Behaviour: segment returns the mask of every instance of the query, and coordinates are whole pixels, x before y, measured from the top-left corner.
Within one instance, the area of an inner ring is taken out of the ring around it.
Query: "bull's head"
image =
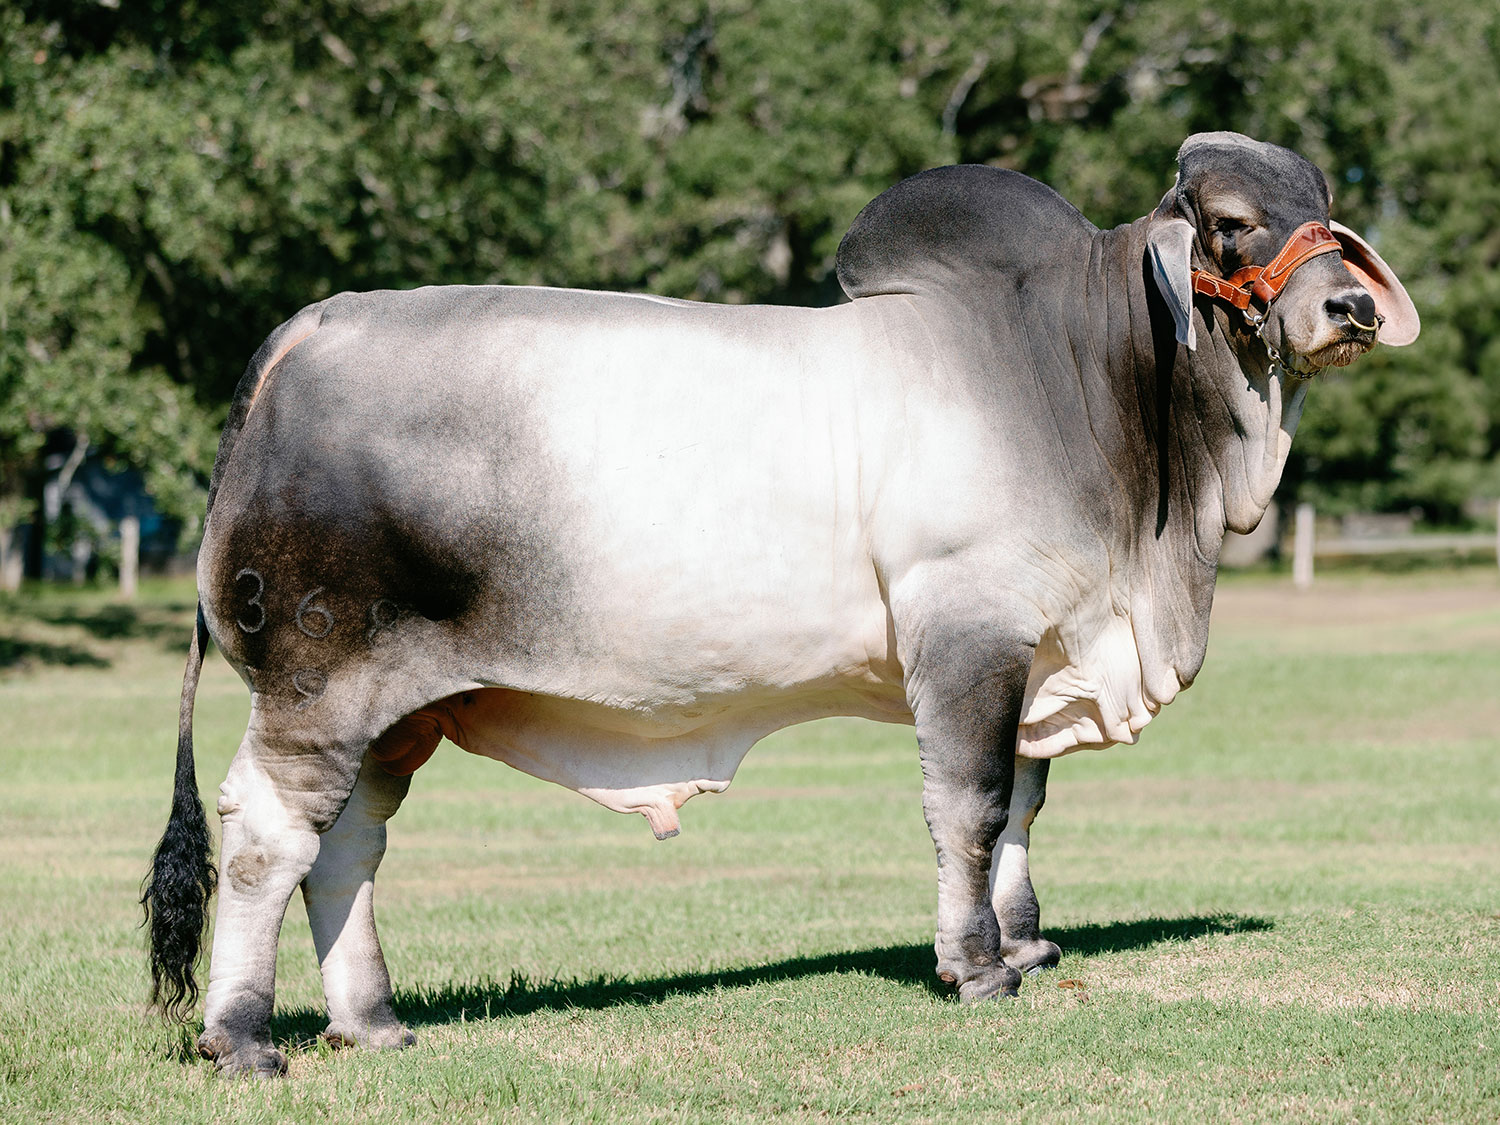
[[[1153,214],[1149,238],[1154,276],[1173,314],[1178,342],[1197,348],[1192,316],[1195,296],[1208,316],[1211,304],[1219,305],[1232,333],[1256,333],[1274,357],[1300,376],[1353,362],[1378,342],[1403,346],[1418,337],[1419,317],[1403,286],[1379,255],[1353,232],[1329,219],[1330,192],[1319,169],[1292,151],[1229,132],[1194,134],[1180,148],[1178,180]]]

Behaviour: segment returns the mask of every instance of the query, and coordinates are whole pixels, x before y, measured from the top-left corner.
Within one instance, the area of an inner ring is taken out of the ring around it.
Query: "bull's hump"
[[[962,298],[1004,276],[1013,276],[1041,262],[1079,254],[1096,229],[1070,204],[1050,188],[1020,173],[981,165],[957,165],[922,172],[888,189],[864,208],[842,240],[837,255],[837,274],[844,291],[852,298],[894,293],[928,293],[949,291]]]

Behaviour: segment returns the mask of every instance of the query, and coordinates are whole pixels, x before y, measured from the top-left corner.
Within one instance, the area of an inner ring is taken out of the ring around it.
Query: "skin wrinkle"
[[[1237,440],[1230,442],[1227,456],[1239,461],[1244,491],[1249,494],[1253,506],[1265,507],[1258,501],[1263,494],[1269,502],[1269,492],[1261,483],[1271,474],[1276,472],[1277,446],[1283,405],[1282,396],[1273,392],[1270,384],[1274,377],[1267,371],[1261,374],[1266,381],[1266,389],[1262,390],[1251,375],[1246,375],[1247,383],[1267,409],[1262,431],[1253,433],[1223,387],[1216,384],[1214,388],[1220,399],[1224,414],[1229,420]],[[1263,442],[1258,464],[1252,464],[1250,444],[1256,441]],[[1224,465],[1224,453],[1214,459],[1220,467],[1220,480],[1229,481],[1231,475]]]
[[[1203,550],[1201,528],[1204,522],[1198,514],[1222,510],[1222,498],[1226,481],[1216,461],[1209,455],[1202,467],[1203,472],[1212,473],[1216,483],[1204,491],[1200,489],[1198,474],[1184,471],[1184,488],[1188,495],[1188,507],[1194,514],[1193,526],[1188,539],[1192,552],[1206,570],[1216,566],[1217,551],[1211,557]],[[1185,427],[1178,427],[1177,441],[1183,466],[1191,464],[1187,433]],[[1201,422],[1195,418],[1194,424],[1201,439],[1203,435]],[[1212,518],[1215,524],[1223,518],[1221,514]],[[1200,448],[1207,448],[1208,442],[1199,442]]]
[[[1106,397],[1114,400],[1108,389],[1110,380],[1100,375],[1108,369],[1097,350],[1098,332],[1089,332],[1086,344],[1086,366],[1074,350],[1074,362],[1078,364],[1083,388],[1083,405],[1089,425],[1089,435],[1110,476],[1116,501],[1112,510],[1130,512],[1130,490],[1115,465],[1104,449],[1104,441],[1095,425],[1095,416],[1103,412],[1103,403],[1095,399],[1091,409],[1088,384],[1094,379],[1106,384]],[[1104,300],[1089,300],[1095,279],[1100,273],[1100,257],[1104,239],[1095,239],[1089,254],[1089,274],[1085,279],[1085,309],[1091,309],[1100,304],[1103,321],[1103,339],[1109,339],[1109,290],[1104,293]],[[1102,533],[1100,539],[1106,558],[1107,581],[1112,592],[1112,609],[1118,610],[1113,593],[1119,565],[1118,553]],[[1119,427],[1119,416],[1106,416],[1109,423]],[[1084,324],[1089,325],[1089,315],[1086,311]]]
[[[1196,483],[1193,472],[1188,472],[1187,467],[1199,461],[1188,439],[1187,425],[1191,425],[1200,435],[1199,445],[1206,444],[1202,437],[1202,419],[1198,410],[1183,410],[1180,403],[1174,412],[1179,415],[1175,425],[1170,426],[1169,445],[1178,450],[1179,460],[1168,459],[1170,475],[1163,483],[1169,493],[1176,487],[1172,482],[1178,472],[1182,472],[1182,486],[1187,494],[1185,505],[1190,511],[1197,508]],[[1136,401],[1142,403],[1142,429],[1148,437],[1148,445],[1160,442],[1155,425],[1155,408],[1151,396],[1139,380],[1140,368],[1132,362],[1130,366],[1131,374],[1137,375],[1137,386],[1142,387]],[[1166,387],[1181,386],[1174,371]],[[1196,384],[1190,369],[1187,379],[1190,387]],[[1170,392],[1177,399],[1176,392]],[[1169,513],[1174,509],[1169,505]]]
[[[1211,394],[1217,398],[1218,404],[1222,409],[1222,417],[1227,418],[1231,429],[1240,441],[1233,443],[1239,447],[1227,450],[1228,457],[1239,456],[1243,461],[1243,439],[1246,435],[1234,414],[1228,397],[1218,383],[1211,383],[1206,387],[1199,381],[1195,380],[1192,385],[1195,408],[1194,417],[1201,440],[1202,451],[1220,482],[1218,492],[1226,493],[1230,476],[1225,463],[1225,444],[1209,440],[1205,430],[1204,419],[1210,417],[1210,404],[1206,396]],[[1210,529],[1208,537],[1212,538],[1214,530]],[[1195,504],[1194,511],[1203,510]]]
[[[1204,471],[1213,473],[1216,484],[1204,493],[1198,489],[1194,474],[1188,473],[1186,478],[1191,510],[1198,515],[1192,540],[1193,549],[1205,567],[1214,567],[1218,551],[1204,552],[1203,541],[1222,537],[1222,516],[1230,478],[1225,468],[1223,447],[1226,443],[1214,440],[1206,422],[1227,420],[1230,430],[1242,446],[1245,433],[1234,412],[1232,403],[1222,384],[1215,380],[1204,380],[1194,377],[1188,385],[1194,409],[1188,413],[1197,436],[1197,450],[1190,452],[1186,444],[1189,435],[1179,427],[1179,433],[1184,465],[1199,463]],[[1213,364],[1233,375],[1242,373],[1237,355],[1226,333],[1207,334],[1210,349],[1214,349]],[[1215,395],[1221,409],[1217,412],[1211,411],[1207,394]],[[1206,532],[1203,516],[1210,516]]]
[[[1125,323],[1144,327],[1115,344],[1123,353],[1123,362],[1117,357],[1111,369],[1126,371],[1136,407],[1134,414],[1114,379],[1110,381],[1123,417],[1139,423],[1143,437],[1143,480],[1149,481],[1148,507],[1143,507],[1140,527],[1143,534],[1149,527],[1153,540],[1159,543],[1170,518],[1172,467],[1169,454],[1170,447],[1162,431],[1168,422],[1172,368],[1178,351],[1170,315],[1156,286],[1144,284],[1150,269],[1146,247],[1135,247],[1127,236],[1128,228],[1110,233],[1121,270],[1129,278],[1140,278],[1142,283],[1125,286]],[[1164,373],[1161,355],[1169,341],[1171,359]],[[1144,521],[1149,514],[1154,518],[1154,529]]]
[[[1090,375],[1108,372],[1107,361],[1101,358],[1095,346],[1101,332],[1089,331],[1086,335],[1086,352],[1089,364],[1082,363],[1076,349],[1070,345],[1075,365],[1079,371],[1085,415],[1094,445],[1113,482],[1117,496],[1124,502],[1121,506],[1128,509],[1130,492],[1123,477],[1106,451],[1105,445],[1095,425],[1095,417],[1103,408],[1102,401],[1090,409],[1088,386]],[[1103,340],[1111,340],[1109,316],[1110,304],[1108,287],[1103,287],[1103,300],[1089,298],[1099,287],[1095,283],[1102,273],[1101,262],[1104,237],[1093,241],[1090,252],[1090,268],[1084,279],[1085,307],[1085,326],[1090,328],[1090,312],[1096,305],[1101,308]],[[1104,374],[1102,380],[1111,399],[1113,381]],[[1110,544],[1104,543],[1113,570],[1114,552],[1108,550]],[[1109,420],[1118,425],[1120,419],[1116,416]]]
[[[1064,432],[1057,405],[1053,400],[1053,396],[1047,393],[1047,388],[1044,380],[1032,357],[1036,349],[1024,316],[1016,317],[1018,330],[1026,346],[1023,353],[1027,359],[1027,370],[1040,398],[1045,404],[1051,417],[1053,434],[1057,441],[1057,447],[1068,462],[1068,468],[1076,473],[1078,467],[1073,455],[1072,446]],[[1052,346],[1052,336],[1047,335],[1048,346]]]
[[[1170,444],[1178,451],[1178,459],[1173,464],[1174,476],[1181,474],[1181,489],[1185,496],[1184,503],[1168,510],[1176,513],[1179,522],[1184,518],[1181,513],[1184,508],[1195,515],[1199,511],[1200,499],[1198,473],[1192,471],[1198,459],[1194,457],[1194,449],[1190,448],[1188,427],[1192,426],[1197,432],[1200,439],[1197,446],[1204,447],[1201,415],[1195,410],[1184,410],[1173,393],[1172,408],[1175,424],[1169,420]],[[1188,528],[1188,541],[1194,554],[1205,564],[1212,565],[1203,555],[1199,545],[1196,518]],[[1210,458],[1207,468],[1217,474]],[[1190,398],[1196,392],[1188,391]],[[1164,537],[1158,536],[1160,542]]]
[[[1076,398],[1090,442],[1094,449],[1099,462],[1117,486],[1120,482],[1097,431],[1095,423],[1095,411],[1090,410],[1087,386],[1089,372],[1081,360],[1072,334],[1065,335],[1069,363],[1058,364],[1065,369],[1078,375],[1070,389],[1069,399]],[[1090,530],[1098,540],[1107,558],[1110,553],[1110,542],[1104,528],[1090,521]],[[1052,341],[1054,337],[1048,336],[1054,360],[1060,359],[1060,353]],[[1085,477],[1081,475],[1077,479],[1092,479],[1093,473]],[[1053,409],[1054,419],[1058,417],[1055,405]],[[1089,322],[1085,314],[1085,328]],[[1070,458],[1070,469],[1074,465]]]
[[[1172,373],[1178,351],[1163,298],[1145,281],[1149,268],[1144,247],[1136,247],[1116,232],[1116,252],[1128,276],[1141,280],[1126,287],[1126,323],[1144,324],[1149,329],[1132,335],[1130,340],[1140,339],[1133,347],[1128,340],[1121,348],[1124,360],[1117,368],[1125,371],[1137,389],[1134,397],[1138,412],[1136,418],[1144,436],[1141,479],[1150,482],[1138,521],[1137,550],[1147,554],[1165,549],[1164,535],[1170,523],[1177,468],[1171,461],[1171,445],[1164,431],[1170,424]],[[1158,354],[1159,345],[1168,343],[1170,359],[1164,370]],[[1156,567],[1144,568],[1154,586]],[[1130,417],[1125,403],[1121,399],[1122,415]],[[1157,303],[1160,315],[1153,315],[1153,298]],[[1169,555],[1169,564],[1176,567],[1176,557]]]
[[[1125,432],[1128,415],[1118,389],[1118,381],[1108,377],[1108,373],[1117,363],[1111,361],[1111,342],[1119,338],[1113,329],[1112,315],[1116,298],[1114,287],[1098,283],[1105,271],[1105,252],[1112,242],[1112,232],[1107,232],[1095,242],[1090,256],[1091,271],[1085,281],[1086,309],[1098,308],[1102,323],[1099,331],[1089,333],[1089,356],[1092,362],[1091,370],[1103,385],[1105,393],[1115,405],[1111,419],[1121,436]],[[1110,459],[1106,458],[1121,493],[1128,496],[1129,490],[1123,478]],[[1131,359],[1130,369],[1132,377],[1136,374],[1133,364],[1133,352],[1126,350]],[[1125,299],[1128,307],[1132,287],[1127,286]],[[1103,444],[1096,435],[1096,440],[1103,453]],[[1102,339],[1104,343],[1102,347],[1097,342]]]
[[[1048,568],[1042,568],[1039,573],[1045,578],[1049,577],[1058,582],[1067,580],[1074,593],[1084,588],[1088,580],[1088,575],[1078,567],[1074,560],[1047,541],[1022,536],[1022,541],[1027,547],[1030,554],[1037,559],[1047,561],[1053,564]]]
[[[1095,429],[1093,412],[1089,410],[1087,392],[1084,385],[1087,376],[1078,360],[1078,356],[1072,333],[1064,333],[1072,363],[1063,365],[1064,369],[1078,372],[1077,386],[1079,403],[1085,423],[1099,459],[1117,486],[1123,485]],[[1086,479],[1079,471],[1079,463],[1075,461],[1072,443],[1067,440],[1057,406],[1047,392],[1047,388],[1033,364],[1032,370],[1041,396],[1047,401],[1059,447],[1067,459],[1075,479]],[[1105,530],[1090,519],[1090,532],[1098,539],[1106,561],[1113,557],[1112,545]],[[1031,338],[1024,316],[1020,321],[1020,329],[1028,344],[1027,355],[1032,354]],[[1055,335],[1049,334],[1046,338],[1055,360],[1058,355],[1055,343]],[[1089,323],[1085,313],[1085,327]]]
[[[1223,387],[1216,385],[1214,389],[1220,398],[1224,413],[1232,425],[1236,440],[1229,443],[1229,457],[1236,458],[1240,461],[1242,476],[1252,494],[1256,491],[1254,485],[1261,475],[1252,468],[1250,459],[1249,440],[1258,440],[1263,435],[1251,434],[1243,418],[1235,409]],[[1252,376],[1247,373],[1246,378],[1248,386],[1254,388],[1268,407],[1272,405],[1269,395],[1260,391]],[[1221,471],[1221,476],[1228,479],[1228,471]],[[1264,464],[1264,451],[1261,460]]]

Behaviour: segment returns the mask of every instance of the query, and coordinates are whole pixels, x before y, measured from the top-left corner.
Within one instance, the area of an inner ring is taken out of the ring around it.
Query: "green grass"
[[[909,729],[839,721],[792,729],[755,748],[730,793],[686,806],[683,837],[657,844],[643,823],[447,746],[419,774],[392,831],[377,897],[400,1013],[420,1039],[405,1053],[330,1052],[315,1041],[323,1025],[317,970],[300,903],[294,901],[283,936],[275,1036],[291,1051],[290,1077],[278,1083],[223,1082],[191,1054],[191,1036],[147,1015],[136,890],[168,808],[178,686],[193,596],[182,584],[153,586],[129,609],[100,593],[43,591],[0,602],[0,1119],[8,1121],[730,1121],[747,1119],[1496,1122],[1500,1113],[1500,577],[1476,568],[1438,574],[1340,574],[1299,598],[1282,578],[1225,582],[1205,673],[1146,733],[1140,746],[1059,761],[1035,835],[1034,869],[1048,931],[1066,950],[1059,972],[1026,981],[1019,1001],[959,1008],[933,979],[934,861],[921,817],[915,748]],[[198,695],[199,777],[211,796],[243,729],[245,689],[215,656]]]

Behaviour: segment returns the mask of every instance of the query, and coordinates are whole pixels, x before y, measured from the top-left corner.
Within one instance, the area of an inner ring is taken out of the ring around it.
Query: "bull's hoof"
[[[399,1049],[413,1046],[416,1041],[415,1035],[398,1023],[392,1023],[362,1027],[357,1032],[346,1025],[331,1023],[321,1037],[333,1048],[357,1047],[364,1049]]]
[[[223,1033],[210,1033],[206,1031],[198,1038],[197,1047],[200,1055],[213,1062],[218,1073],[234,1077],[275,1078],[285,1074],[287,1069],[286,1055],[268,1044],[250,1042],[233,1047]]]
[[[962,977],[950,970],[940,970],[939,977],[951,983],[957,983],[960,1002],[965,1004],[998,998],[1013,998],[1018,995],[1022,977],[1020,972],[1003,961],[977,969],[970,976]]]
[[[1004,950],[1004,959],[1006,963],[1029,975],[1036,975],[1042,972],[1056,967],[1060,960],[1061,951],[1058,945],[1050,941],[1039,938],[1031,941],[1019,943],[1013,947],[1007,946]]]

